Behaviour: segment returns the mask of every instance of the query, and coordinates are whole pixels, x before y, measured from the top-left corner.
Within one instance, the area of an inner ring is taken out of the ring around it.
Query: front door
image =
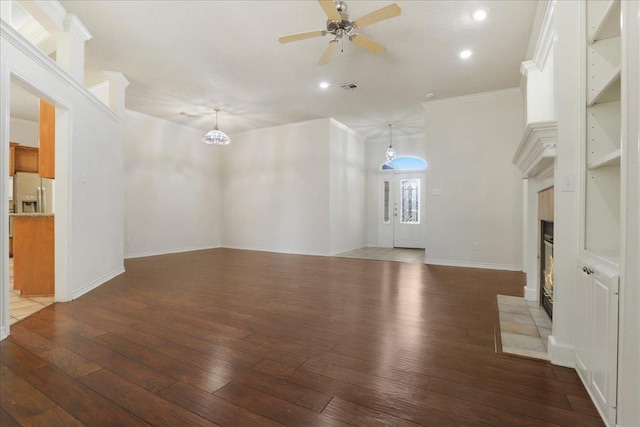
[[[425,248],[424,233],[424,197],[422,185],[424,174],[419,172],[411,173],[382,173],[379,182],[379,209],[380,215],[378,225],[378,245],[382,247]]]
[[[422,173],[405,173],[394,175],[394,209],[393,213],[394,225],[394,247],[409,248],[424,248],[423,215],[423,208]]]

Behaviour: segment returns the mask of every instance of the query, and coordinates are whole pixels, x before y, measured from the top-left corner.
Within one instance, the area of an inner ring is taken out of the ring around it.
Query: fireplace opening
[[[554,263],[553,242],[554,238],[553,227],[553,222],[547,221],[541,221],[541,234],[540,257],[540,304],[552,320],[553,314],[554,274]]]

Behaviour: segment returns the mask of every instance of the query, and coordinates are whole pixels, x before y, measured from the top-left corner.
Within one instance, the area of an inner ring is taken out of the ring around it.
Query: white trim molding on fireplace
[[[521,171],[524,178],[530,178],[538,175],[552,166],[556,155],[557,129],[557,120],[528,123],[520,143],[513,158],[513,162]]]

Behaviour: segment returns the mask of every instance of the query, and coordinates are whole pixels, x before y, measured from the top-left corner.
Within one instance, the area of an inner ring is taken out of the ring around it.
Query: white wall
[[[330,254],[329,229],[329,162],[330,118],[249,131],[231,135],[232,143],[226,147],[223,157],[222,218],[222,243],[224,247],[292,253],[326,255]]]
[[[364,163],[365,159],[364,138],[335,120],[330,120],[330,169],[329,173],[330,183],[330,204],[329,208],[330,228],[330,254],[337,254],[366,246],[366,187],[365,183],[366,177]]]
[[[365,152],[366,156],[367,182],[367,212],[366,216],[367,226],[367,246],[379,246],[378,231],[378,226],[380,207],[378,201],[379,193],[379,175],[382,165],[386,163],[385,152],[389,145],[389,137],[380,139],[370,140],[366,141],[366,148]],[[398,157],[415,157],[423,159],[429,164],[429,159],[425,158],[426,148],[424,135],[405,136],[401,135],[396,135],[397,131],[394,131],[393,140],[393,146],[396,150]],[[431,188],[428,181],[423,184],[423,191],[428,191],[430,194]]]
[[[122,124],[117,116],[59,68],[47,57],[13,30],[6,22],[0,21],[1,29],[0,86],[4,89],[0,94],[0,148],[2,152],[0,167],[0,210],[8,213],[7,191],[9,142],[10,138],[9,91],[12,76],[33,88],[32,92],[56,106],[56,204],[55,209],[56,301],[67,301],[90,290],[123,271],[123,188],[121,143],[122,137]],[[0,296],[0,326],[3,338],[8,332],[8,307],[6,299],[8,294],[8,222],[3,220],[0,229],[0,265],[2,289]]]
[[[520,173],[512,163],[513,153],[522,136],[523,104],[522,94],[519,89],[510,90],[448,100],[425,103],[425,126],[426,156],[429,166],[426,173],[426,262],[434,264],[472,266],[521,271],[522,255],[522,185]],[[433,196],[430,190],[436,188],[443,190],[441,196]],[[479,250],[473,250],[472,244],[478,242]]]
[[[21,145],[33,147],[39,147],[39,123],[12,117],[10,121],[10,141],[19,143]]]
[[[125,257],[134,257],[201,249],[220,246],[220,163],[221,151],[228,148],[207,145],[201,142],[202,131],[132,111],[126,111],[124,123],[124,179]]]

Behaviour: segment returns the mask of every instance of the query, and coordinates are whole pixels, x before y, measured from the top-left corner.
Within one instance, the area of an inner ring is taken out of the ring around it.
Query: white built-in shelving
[[[620,201],[621,115],[621,53],[620,0],[591,0],[586,2],[587,21],[586,48],[586,104],[585,108],[586,122],[585,161],[585,195],[584,250],[591,255],[603,259],[611,266],[619,266],[620,228]]]
[[[575,338],[576,367],[598,410],[607,425],[616,426],[618,306],[621,242],[621,165],[623,159],[622,128],[624,67],[622,62],[621,11],[621,0],[585,0],[586,16],[586,46],[584,70],[586,80],[584,113],[585,117],[585,140],[583,146],[584,197],[582,210],[584,224],[575,299],[576,320],[579,325]]]

